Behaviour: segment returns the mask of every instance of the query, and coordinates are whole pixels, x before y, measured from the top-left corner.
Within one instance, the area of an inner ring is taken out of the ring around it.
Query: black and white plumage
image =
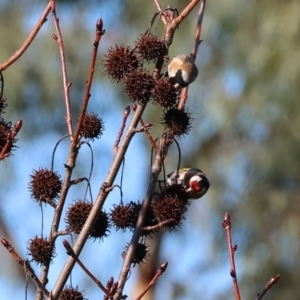
[[[210,186],[210,184],[204,172],[203,173],[200,169],[192,168],[183,168],[178,171],[178,174],[176,171],[166,176],[168,177],[167,182],[166,180],[167,185],[177,184],[181,184],[189,194],[191,200],[192,199],[198,199],[202,197],[206,193]]]

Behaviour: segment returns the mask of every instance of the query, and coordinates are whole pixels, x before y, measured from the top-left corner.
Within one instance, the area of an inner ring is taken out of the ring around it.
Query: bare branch
[[[194,45],[193,50],[191,54],[191,58],[195,61],[197,56],[198,48],[201,42],[200,36],[201,38],[201,33],[203,18],[205,9],[206,1],[207,0],[201,0],[200,7],[198,12],[198,16],[196,30],[195,34]],[[184,109],[185,104],[188,96],[188,86],[183,89],[182,90],[178,106],[179,111],[180,110]]]
[[[123,140],[117,152],[114,157],[110,170],[105,180],[107,186],[112,186],[113,182],[122,163],[123,159],[134,133],[132,129],[136,127],[145,108],[145,105],[138,105],[138,106],[128,127]],[[83,227],[74,244],[73,250],[78,257],[88,237],[91,229],[105,201],[108,194],[104,189],[100,189],[99,193],[91,211]],[[52,293],[54,299],[58,297],[64,287],[75,262],[73,258],[70,257],[67,261],[62,270],[53,288]]]
[[[153,123],[151,123],[145,124],[142,119],[141,117],[140,122],[140,123],[142,127],[145,130],[143,130],[145,133],[151,145],[155,152],[159,151],[158,150],[158,148],[155,142],[155,141],[151,135],[148,131],[149,127],[153,126]],[[135,111],[137,106],[135,105],[137,104],[133,104],[133,110]],[[146,126],[147,125],[149,126]]]
[[[168,263],[167,261],[166,263],[162,264],[157,271],[153,278],[142,293],[135,299],[138,300],[142,299],[142,298],[146,293],[154,284],[158,279],[165,271],[167,269]]]
[[[278,274],[276,275],[269,280],[269,281],[262,292],[258,294],[255,300],[261,300],[263,297],[267,292],[267,291],[271,289],[271,287],[277,283],[280,277],[280,274]]]
[[[150,181],[148,187],[141,209],[139,213],[137,222],[134,231],[133,236],[123,261],[123,265],[119,277],[119,286],[116,294],[113,299],[118,300],[121,298],[123,289],[126,281],[138,242],[140,237],[143,230],[143,225],[145,218],[147,212],[150,206],[153,197],[156,184],[159,175],[161,171],[164,159],[166,156],[169,148],[173,141],[173,135],[169,133],[165,133],[160,140],[160,147],[156,157],[155,161],[152,166]]]
[[[175,21],[177,25],[178,26],[188,15],[194,8],[199,2],[201,0],[192,0],[186,7],[179,15],[175,20]]]
[[[93,50],[88,80],[87,80],[85,92],[82,106],[81,111],[79,118],[74,136],[74,138],[72,144],[75,148],[78,141],[80,132],[84,119],[86,112],[87,107],[90,96],[90,91],[93,79],[93,77],[95,69],[96,60],[97,56],[98,48],[101,38],[104,34],[106,30],[103,30],[103,23],[102,19],[98,19],[96,23],[95,42],[94,40],[93,47],[94,45]]]
[[[164,25],[165,24],[167,23],[166,17],[163,10],[162,9],[160,4],[158,0],[154,0],[154,2],[156,6],[159,13],[161,19]]]
[[[37,277],[34,271],[30,265],[29,261],[27,260],[22,260],[20,257],[9,242],[6,239],[2,238],[1,241],[2,244],[9,252],[19,265],[23,268],[26,273],[33,281],[41,291],[42,293],[48,297],[49,297],[50,293],[49,292],[43,285]]]
[[[118,147],[122,136],[125,128],[127,119],[130,113],[130,106],[126,106],[123,113],[123,117],[121,126],[118,134],[113,148],[114,149],[114,153],[115,155],[118,150]]]
[[[71,256],[77,263],[82,269],[97,285],[105,294],[109,295],[109,292],[95,276],[90,272],[76,255],[73,250],[71,246],[68,242],[67,240],[63,240],[63,244],[67,251],[67,254]]]
[[[170,223],[171,223],[176,219],[172,218],[167,220],[166,220],[157,224],[152,226],[148,226],[143,228],[143,231],[151,231],[162,228],[163,227],[169,224]]]
[[[235,265],[234,254],[237,249],[237,245],[233,246],[232,245],[231,233],[230,228],[231,230],[231,223],[230,216],[226,211],[222,225],[225,230],[226,234],[228,247],[230,262],[231,269],[230,270],[230,274],[233,279],[234,292],[235,298],[237,300],[241,300],[237,278],[236,269]]]
[[[19,50],[18,50],[6,61],[0,65],[0,71],[4,70],[17,60],[26,50],[34,39],[37,34],[41,28],[43,24],[47,21],[47,15],[50,13],[51,9],[51,1],[53,0],[50,0],[42,15],[35,26],[34,27],[32,31]]]
[[[62,37],[59,24],[59,20],[56,15],[55,0],[50,0],[51,4],[52,15],[54,23],[56,30],[56,34],[52,35],[53,39],[57,42],[59,48],[61,63],[62,68],[63,86],[65,99],[66,113],[66,121],[69,135],[72,141],[73,137],[72,118],[71,114],[69,90],[71,85],[67,78],[67,71],[65,57],[63,40]]]

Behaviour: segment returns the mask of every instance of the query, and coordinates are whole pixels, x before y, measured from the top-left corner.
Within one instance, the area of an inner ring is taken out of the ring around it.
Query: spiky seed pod
[[[164,194],[155,199],[152,204],[152,209],[156,217],[158,223],[173,220],[164,225],[165,229],[166,227],[169,231],[173,231],[180,227],[181,223],[184,218],[184,213],[187,211],[186,202],[182,201],[177,195]]]
[[[12,128],[12,126],[11,122],[6,122],[2,117],[0,120],[0,152],[5,147],[7,140],[9,137],[10,132]],[[8,155],[8,156],[12,154],[11,151],[12,151],[17,147],[13,144],[16,143],[17,139],[13,139],[13,140],[9,148],[6,152]]]
[[[144,263],[148,259],[149,255],[149,246],[143,243],[138,243],[134,255],[132,263],[133,263],[133,268],[136,264],[140,265]],[[125,248],[125,250],[122,254],[123,259],[126,255],[129,247],[129,244],[127,244]]]
[[[188,134],[188,133],[192,127],[191,125],[193,118],[191,118],[191,114],[188,112],[187,108],[182,109],[184,110],[179,110],[175,108],[172,108],[164,112],[161,123],[165,126],[165,128],[179,138],[183,135]]]
[[[87,113],[84,118],[84,119],[80,133],[80,135],[87,139],[92,140],[92,142],[95,138],[99,138],[103,133],[104,129],[104,122],[97,114],[93,113]]]
[[[131,227],[131,228],[133,231],[136,226],[136,224],[138,219],[138,215],[142,207],[142,203],[138,202],[137,203],[133,202],[131,202],[131,207],[133,215]],[[143,226],[145,227],[149,227],[153,226],[157,224],[155,221],[155,216],[151,208],[152,207],[150,207],[147,212]],[[148,237],[155,233],[154,231],[149,230],[141,233],[142,236]]]
[[[49,264],[55,256],[55,245],[50,242],[45,238],[39,238],[37,235],[36,237],[30,240],[29,240],[27,249],[28,251],[28,255],[32,255],[32,261],[36,262],[37,265],[45,265]]]
[[[78,235],[81,231],[88,216],[93,206],[92,202],[91,204],[84,201],[79,200],[68,207],[66,214],[65,221],[67,224],[67,229],[74,233]],[[101,239],[106,236],[110,226],[107,214],[105,212],[101,212],[95,222],[93,229],[92,229],[89,237],[95,239]]]
[[[179,94],[178,92],[173,85],[171,85],[168,81],[161,78],[155,82],[154,88],[152,94],[152,96],[154,104],[158,104],[160,106],[165,109],[175,108],[177,105]]]
[[[93,228],[90,234],[90,237],[95,240],[99,239],[102,240],[103,238],[108,236],[110,232],[109,227],[110,229],[111,225],[109,221],[109,217],[107,213],[103,211],[101,211],[96,220]]]
[[[158,38],[158,37],[151,34],[147,34],[140,37],[140,38],[136,43],[137,52],[138,52],[140,57],[146,61],[151,61],[155,62],[158,58],[163,57],[167,54],[167,50],[165,42],[159,39]]]
[[[153,78],[148,72],[140,70],[136,70],[124,77],[125,92],[126,94],[133,102],[136,101],[141,104],[144,103],[148,102],[151,96],[153,88],[154,88],[154,80]]]
[[[4,114],[5,113],[4,109],[7,107],[6,98],[2,95],[0,95],[0,115]]]
[[[79,200],[70,205],[67,210],[66,214],[65,221],[67,224],[67,229],[74,233],[78,235],[80,232],[91,210],[92,206],[92,204],[84,201]]]
[[[131,203],[130,203],[126,205],[122,204],[117,205],[113,205],[114,208],[111,210],[110,217],[111,220],[114,224],[117,230],[121,229],[121,230],[125,231],[126,228],[132,228],[133,221],[134,223],[135,221],[135,214],[132,208],[132,207]]]
[[[59,295],[59,300],[83,300],[87,298],[84,298],[84,291],[79,291],[79,289],[77,285],[75,288],[70,285],[67,285],[63,290],[60,296]]]
[[[105,57],[104,64],[105,69],[106,69],[105,73],[107,74],[111,81],[119,82],[128,74],[132,72],[139,67],[139,62],[137,57],[133,50],[129,47],[115,45],[117,46],[114,48],[110,48],[108,53]]]
[[[175,183],[171,185],[164,185],[160,186],[160,198],[164,198],[166,195],[173,196],[178,196],[176,197],[182,201],[182,202],[186,204],[190,204],[189,197],[189,193],[185,191],[187,190],[181,185],[183,184],[175,184]]]
[[[33,175],[30,176],[31,180],[29,184],[29,188],[31,193],[31,198],[33,198],[38,202],[43,203],[48,203],[53,206],[58,196],[61,191],[62,186],[62,182],[60,178],[60,175],[52,171],[45,168],[41,168],[38,170],[33,170]]]

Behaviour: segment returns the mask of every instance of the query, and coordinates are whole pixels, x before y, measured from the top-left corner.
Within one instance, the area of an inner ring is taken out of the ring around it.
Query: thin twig
[[[237,245],[233,246],[232,244],[231,231],[231,223],[230,216],[226,211],[222,225],[225,230],[226,234],[228,247],[230,262],[231,269],[230,270],[230,274],[233,279],[234,292],[235,298],[237,300],[241,300],[237,278],[236,269],[235,265],[234,254],[237,249]]]
[[[130,106],[126,106],[123,113],[123,117],[121,126],[119,131],[115,142],[113,147],[114,153],[115,155],[118,150],[119,145],[122,135],[123,135],[126,124],[126,122],[130,113]]]
[[[71,246],[68,242],[67,240],[63,240],[63,244],[67,251],[67,254],[71,256],[83,270],[97,285],[105,294],[109,295],[109,292],[95,276],[88,270],[77,256],[74,252]]]
[[[169,148],[173,141],[173,135],[169,133],[164,133],[160,141],[160,147],[156,157],[155,161],[152,166],[151,173],[150,181],[148,187],[145,198],[144,198],[141,209],[139,213],[137,223],[133,233],[133,236],[123,261],[123,265],[118,280],[119,284],[117,292],[113,299],[118,300],[121,298],[123,289],[129,273],[130,268],[138,242],[143,230],[143,225],[147,212],[152,200],[157,180],[162,168],[163,161],[167,154]]]
[[[98,48],[101,38],[104,34],[106,30],[103,30],[103,22],[101,18],[97,20],[96,25],[95,40],[93,44],[93,50],[88,80],[87,80],[85,92],[82,106],[81,111],[79,118],[74,136],[73,142],[72,143],[74,147],[76,146],[80,133],[86,112],[87,107],[89,99],[91,95],[90,92],[94,74]]]
[[[114,278],[112,277],[110,277],[106,285],[106,289],[109,290],[111,289],[114,283]],[[105,294],[103,300],[109,300],[109,298],[107,294]]]
[[[143,230],[144,232],[151,231],[162,228],[163,227],[171,223],[175,220],[174,218],[170,218],[170,219],[163,221],[155,225],[151,226],[144,227]]]
[[[141,124],[143,124],[142,126],[135,129],[134,130],[136,133],[145,132],[147,136],[147,134],[150,127],[151,128],[153,125],[153,123],[144,123],[143,121],[141,122],[140,120]]]
[[[199,2],[201,0],[192,0],[182,11],[175,20],[175,21],[177,24],[177,26],[185,19],[194,8]]]
[[[9,242],[6,239],[2,238],[1,241],[2,244],[9,252],[19,265],[23,268],[26,273],[34,282],[41,291],[48,297],[50,296],[49,292],[43,285],[37,277],[34,271],[30,265],[29,261],[27,260],[22,260],[20,257]]]
[[[167,261],[166,263],[162,264],[157,271],[153,278],[145,289],[136,299],[136,300],[140,300],[154,284],[158,279],[165,271],[167,269],[168,263]]]
[[[40,18],[28,37],[20,48],[20,49],[15,52],[10,58],[0,65],[0,71],[4,70],[17,60],[26,50],[34,39],[37,34],[41,28],[43,24],[47,21],[47,15],[50,13],[51,9],[51,0],[50,0],[48,4]]]
[[[280,277],[280,274],[278,274],[276,275],[269,280],[269,281],[262,292],[258,294],[255,300],[261,300],[263,297],[267,292],[267,291],[271,289],[271,287],[277,283]]]
[[[88,183],[88,179],[85,177],[81,177],[83,178],[78,178],[70,181],[71,186],[72,185],[75,185],[84,181],[87,181]]]
[[[91,165],[89,175],[87,179],[87,184],[86,189],[84,195],[84,199],[86,199],[88,191],[90,192],[90,198],[93,203],[93,198],[92,196],[90,183],[92,175],[94,164],[94,154],[93,149],[89,142],[85,141],[82,141],[82,144],[86,144],[89,147],[91,155]]]
[[[149,128],[146,127],[150,127],[153,126],[153,123],[151,123],[145,124],[142,119],[141,117],[140,122],[140,123],[143,129],[144,128],[147,130],[144,130],[145,133],[151,145],[155,152],[159,151],[158,150],[158,148],[153,138],[150,133],[149,133],[147,129]],[[134,112],[136,109],[137,105],[135,104],[132,105]],[[145,126],[148,125],[150,126]]]
[[[71,85],[67,78],[67,72],[65,56],[64,47],[61,31],[60,32],[59,20],[56,15],[55,0],[50,0],[51,4],[52,14],[53,19],[56,30],[56,34],[52,35],[53,39],[57,42],[59,49],[61,62],[62,70],[63,84],[65,100],[66,112],[66,120],[67,124],[68,132],[72,141],[73,137],[72,118],[71,114],[69,90]]]
[[[206,4],[206,0],[201,0],[200,7],[198,12],[198,16],[196,30],[195,34],[194,45],[193,50],[191,54],[191,58],[195,61],[197,56],[198,48],[201,42],[200,36],[201,38],[201,33],[203,18]],[[183,89],[182,90],[178,106],[178,110],[183,110],[188,96],[188,86]]]
[[[168,47],[171,45],[173,37],[175,30],[180,24],[188,15],[199,2],[201,0],[191,0],[190,2],[181,13],[177,16],[177,10],[169,8],[164,11],[165,19],[166,19],[165,28],[165,34],[164,38],[165,42]]]
[[[157,8],[158,12],[161,12],[162,10],[162,9],[158,0],[154,0],[154,2]]]
[[[71,232],[68,228],[67,230],[58,231],[56,234],[56,237],[61,236],[63,236],[71,234]]]
[[[164,25],[165,24],[167,23],[167,21],[165,17],[164,12],[162,12],[162,9],[160,4],[158,0],[154,0],[154,2],[156,6],[160,16],[161,19]]]
[[[52,152],[51,164],[51,168],[52,172],[54,168],[54,163],[55,153],[57,149],[57,148],[61,141],[65,139],[65,138],[69,136],[70,135],[66,135],[64,136],[58,140]]]

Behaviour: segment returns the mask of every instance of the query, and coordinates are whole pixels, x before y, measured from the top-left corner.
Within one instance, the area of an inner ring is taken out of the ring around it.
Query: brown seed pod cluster
[[[122,45],[120,46],[116,45],[116,48],[110,48],[105,60],[104,61],[104,66],[106,70],[106,73],[112,82],[113,81],[119,82],[125,78],[124,77],[132,72],[137,69],[140,65],[138,58],[134,51],[131,47],[126,47]]]
[[[60,175],[53,171],[45,168],[41,168],[38,170],[34,170],[29,184],[29,188],[31,193],[31,197],[35,200],[40,203],[47,203],[53,206],[55,205],[56,200],[61,192],[62,182],[60,178]]]
[[[90,234],[90,237],[95,240],[99,239],[102,240],[103,238],[108,236],[110,232],[110,230],[109,230],[111,226],[109,219],[109,215],[106,212],[102,211],[101,211],[98,216],[96,220],[92,230]]]
[[[80,233],[89,214],[94,204],[84,201],[78,200],[68,207],[66,214],[65,221],[67,224],[67,229],[76,234],[77,235]],[[111,227],[108,214],[102,211],[101,211],[95,222],[93,229],[92,229],[89,237],[95,240],[98,239],[102,240],[105,236],[106,238],[110,232],[109,228]]]
[[[141,104],[145,104],[152,99],[154,103],[164,109],[175,107],[178,102],[178,92],[164,75],[160,76],[160,80],[154,79],[144,67],[144,63],[155,62],[159,60],[164,61],[167,55],[167,48],[165,42],[153,34],[147,33],[139,38],[133,49],[128,46],[116,46],[115,48],[111,48],[105,58],[104,62],[105,72],[111,80],[120,83],[124,86],[125,93],[132,102],[137,102]]]
[[[133,225],[136,221],[137,217],[132,205],[133,202],[128,203],[130,204],[124,205],[123,203],[118,205],[113,205],[113,208],[110,213],[110,218],[112,222],[115,226],[117,231],[118,230],[120,229],[124,231],[127,229],[132,229]]]
[[[153,101],[154,104],[159,106],[165,109],[175,108],[178,102],[179,95],[177,91],[173,85],[172,85],[167,81],[162,78],[155,82],[155,85],[152,93]]]
[[[134,102],[136,101],[137,102],[141,104],[144,103],[148,102],[152,94],[152,91],[154,87],[154,80],[152,76],[146,71],[142,70],[135,70],[129,75],[124,78],[124,87],[126,95]]]
[[[182,109],[184,110],[179,110],[175,108],[172,108],[165,111],[161,121],[162,123],[168,131],[172,133],[179,138],[183,136],[184,135],[188,134],[192,127],[191,124],[193,119],[187,109],[187,108]]]
[[[28,256],[29,254],[32,258],[32,262],[33,261],[38,265],[45,265],[49,264],[55,256],[55,245],[54,245],[45,238],[39,238],[37,235],[36,237],[30,240],[29,240],[27,249],[28,251]]]
[[[135,202],[131,201],[131,202],[125,205],[124,204],[114,205],[114,208],[111,210],[110,217],[111,222],[115,225],[117,231],[120,229],[124,231],[128,229],[132,231],[135,227],[138,219],[138,215],[141,209],[142,205],[140,202]],[[152,210],[149,210],[146,216],[145,222],[144,227],[153,226],[157,223],[154,222],[155,218],[154,214],[153,214]],[[144,236],[150,236],[150,235],[155,232],[150,230],[151,231],[146,231],[141,234]]]
[[[132,263],[134,267],[136,264],[141,265],[146,261],[149,256],[149,246],[144,243],[138,243],[135,251]],[[125,250],[122,254],[123,259],[126,255],[129,247],[129,244],[126,245]]]
[[[137,52],[142,59],[148,62],[154,62],[156,61],[158,57],[163,57],[167,55],[167,48],[165,42],[154,35],[150,33],[149,34],[143,35],[140,38],[136,43]]]
[[[5,119],[1,116],[6,113],[5,112],[5,108],[7,107],[7,104],[5,96],[3,95],[4,83],[4,79],[2,74],[0,70],[0,151],[1,155],[0,160],[12,155],[12,151],[18,147],[14,144],[18,141],[15,137],[20,129],[22,125],[22,121],[20,119],[13,127],[11,122],[9,121],[5,121]]]
[[[85,139],[93,141],[96,137],[97,139],[103,134],[104,128],[104,122],[97,114],[93,113],[87,113],[84,118],[84,119],[81,130],[80,131],[80,135],[84,137]]]
[[[7,122],[2,118],[0,118],[0,153],[5,146],[9,137],[10,133],[12,129],[12,124],[11,122]],[[10,154],[8,155],[11,155],[11,151],[15,148],[17,147],[14,144],[15,144],[17,140],[15,139],[13,139],[13,143],[12,142],[10,146],[9,144],[9,150],[8,148],[6,152]]]
[[[171,231],[177,230],[181,225],[181,223],[184,218],[184,214],[187,210],[187,206],[189,203],[186,197],[180,197],[180,192],[179,194],[172,192],[173,193],[164,192],[156,196],[153,201],[151,206],[155,216],[158,223],[162,223],[162,222],[166,223],[163,228],[167,229]]]
[[[73,287],[71,285],[67,285],[63,290],[59,298],[59,300],[72,300],[70,299],[79,300],[84,300],[87,298],[84,298],[84,291],[80,291],[78,287],[79,286]]]

